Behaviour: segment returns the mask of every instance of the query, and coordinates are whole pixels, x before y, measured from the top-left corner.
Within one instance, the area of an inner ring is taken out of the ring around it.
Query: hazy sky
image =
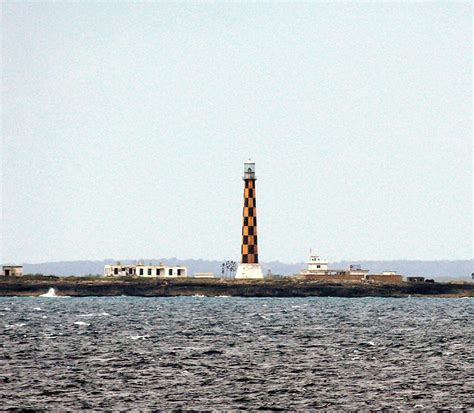
[[[2,262],[33,262],[82,259],[170,257],[239,260],[243,185],[243,163],[250,155],[256,162],[260,260],[305,261],[310,247],[327,259],[467,259],[472,255],[472,10],[469,3],[231,4],[218,3],[66,4],[2,3]]]

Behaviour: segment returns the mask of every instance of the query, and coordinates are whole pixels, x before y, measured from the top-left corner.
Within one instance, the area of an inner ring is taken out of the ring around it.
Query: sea
[[[61,298],[0,297],[0,410],[115,411],[186,410],[327,410],[331,411],[352,410],[472,410],[474,389],[474,302],[472,298],[451,299],[445,298],[249,298],[196,296],[192,297],[158,298],[118,297]]]

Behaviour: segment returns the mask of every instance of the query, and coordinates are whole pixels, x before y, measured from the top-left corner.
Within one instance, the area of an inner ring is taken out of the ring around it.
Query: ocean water
[[[109,298],[0,298],[0,410],[22,409],[78,410],[85,409],[108,410],[196,409],[294,410],[317,409],[333,410],[388,409],[417,410],[438,408],[473,409],[474,299],[306,298],[265,298],[197,297],[151,298],[113,297]]]

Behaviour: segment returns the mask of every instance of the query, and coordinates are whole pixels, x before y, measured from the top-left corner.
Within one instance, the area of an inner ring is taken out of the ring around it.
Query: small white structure
[[[238,266],[236,274],[235,279],[264,279],[260,264],[258,263],[248,264],[250,263],[240,263]]]
[[[198,273],[194,273],[194,278],[203,279],[211,279],[215,278],[215,274],[212,272],[202,272]]]
[[[158,278],[156,277],[165,278],[187,277],[187,268],[184,266],[168,266],[161,263],[158,265],[146,265],[142,263],[136,264],[124,264],[118,263],[114,265],[104,265],[104,277],[119,277],[128,276],[135,277]]]
[[[2,268],[2,275],[5,276],[14,276],[19,277],[23,276],[23,266],[19,265],[3,265]]]

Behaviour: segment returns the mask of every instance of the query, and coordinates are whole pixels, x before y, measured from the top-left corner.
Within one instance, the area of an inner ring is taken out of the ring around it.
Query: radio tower
[[[255,183],[256,179],[255,172],[255,163],[249,159],[244,165],[244,197],[243,216],[242,231],[241,260],[235,278],[238,279],[263,279],[262,271],[258,259],[257,223]]]

